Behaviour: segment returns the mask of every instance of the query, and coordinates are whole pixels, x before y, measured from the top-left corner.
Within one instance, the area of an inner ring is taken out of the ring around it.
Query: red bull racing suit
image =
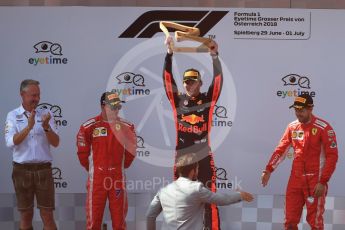
[[[325,202],[325,198],[327,194],[327,183],[331,177],[335,169],[338,156],[337,144],[335,132],[327,122],[312,115],[312,121],[306,124],[301,123],[297,120],[289,124],[279,144],[275,150],[265,170],[272,172],[285,157],[291,146],[294,150],[294,158],[292,166],[291,173],[287,187],[285,209],[286,216],[285,223],[285,229],[293,230],[298,229],[297,226],[300,220],[304,204],[306,204],[307,210],[307,221],[313,230],[324,230],[323,219],[324,208]],[[312,198],[315,186],[318,182],[326,186],[326,192],[321,196]]]
[[[163,75],[164,86],[168,98],[172,106],[173,110],[177,133],[176,148],[176,158],[184,154],[193,152],[197,154],[199,161],[199,169],[198,180],[200,181],[213,192],[216,192],[216,179],[214,161],[210,146],[210,135],[213,111],[220,94],[222,87],[223,79],[222,75],[221,64],[217,56],[212,57],[214,74],[213,80],[207,92],[201,93],[195,97],[191,97],[186,94],[178,92],[178,89],[172,74],[172,54],[167,54],[165,60]],[[218,210],[215,205],[206,204],[205,206],[204,223],[205,229],[219,229],[220,224],[219,219]],[[176,169],[174,166],[175,178],[177,178]]]
[[[103,121],[101,114],[89,120],[82,125],[77,135],[77,141],[78,155],[80,163],[89,173],[87,185],[87,200],[86,204],[87,218],[87,229],[100,230],[102,222],[104,209],[107,198],[109,199],[109,205],[112,222],[112,229],[121,230],[126,228],[125,218],[127,213],[128,206],[125,185],[125,181],[124,168],[128,168],[134,159],[136,152],[136,137],[133,125],[121,119],[114,124]]]

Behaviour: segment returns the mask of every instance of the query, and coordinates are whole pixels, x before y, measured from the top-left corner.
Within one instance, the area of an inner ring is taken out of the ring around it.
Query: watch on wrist
[[[46,129],[44,128],[45,133],[46,132],[50,132],[51,131],[51,127],[50,126]]]
[[[218,53],[219,55],[218,50],[217,52],[213,54],[214,53],[209,54],[213,57],[211,58],[215,58],[218,57]]]

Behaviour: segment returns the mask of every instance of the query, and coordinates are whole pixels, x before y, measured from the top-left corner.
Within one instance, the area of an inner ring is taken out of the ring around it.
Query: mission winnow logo
[[[199,28],[200,32],[200,36],[203,36],[219,22],[229,11],[189,11],[157,10],[146,12],[137,18],[118,38],[149,38],[153,37],[156,33],[161,32],[159,25],[159,21],[170,21],[182,24],[187,26]],[[176,30],[170,27],[169,30],[170,32],[174,32]]]

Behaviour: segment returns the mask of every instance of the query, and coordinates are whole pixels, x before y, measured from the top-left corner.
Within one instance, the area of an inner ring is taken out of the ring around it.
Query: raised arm
[[[55,147],[57,147],[58,146],[60,141],[59,137],[57,133],[57,129],[53,116],[50,111],[48,113],[42,116],[42,126],[44,130],[49,143],[51,145]]]
[[[232,204],[237,203],[241,201],[245,201],[250,202],[253,200],[253,195],[244,191],[241,191],[230,194],[220,193],[215,193],[204,187],[204,185],[200,184],[199,191],[199,196],[200,200],[204,203],[215,204],[221,206],[229,205]]]
[[[173,107],[177,101],[178,92],[178,88],[172,74],[172,59],[173,53],[169,45],[172,41],[172,37],[168,37],[165,41],[165,43],[167,46],[167,53],[165,59],[163,73],[163,82],[165,91],[168,98]]]
[[[222,89],[223,81],[223,75],[222,70],[221,63],[218,57],[218,46],[216,42],[214,41],[212,41],[212,46],[210,47],[214,47],[210,50],[210,54],[212,58],[213,66],[213,79],[211,84],[209,87],[207,94],[208,98],[210,98],[215,102],[217,101],[220,95]]]

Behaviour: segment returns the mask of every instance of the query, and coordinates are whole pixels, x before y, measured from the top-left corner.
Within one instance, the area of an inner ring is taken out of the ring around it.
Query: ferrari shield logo
[[[317,133],[317,128],[312,128],[312,135],[316,135]]]

